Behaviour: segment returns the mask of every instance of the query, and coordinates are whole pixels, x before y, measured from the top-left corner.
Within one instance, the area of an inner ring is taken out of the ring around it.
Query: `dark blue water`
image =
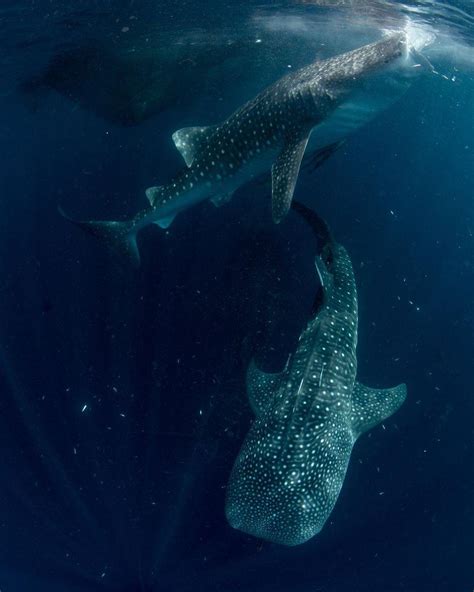
[[[85,2],[53,8],[48,1],[0,8],[4,73],[1,102],[0,229],[0,590],[17,591],[339,592],[350,589],[354,592],[471,592],[474,588],[474,432],[473,423],[474,237],[474,91],[473,36],[468,16],[452,4],[441,27],[438,7],[417,5],[424,20],[440,27],[444,44],[432,61],[440,73],[421,77],[398,103],[348,139],[347,144],[315,172],[300,176],[296,196],[326,218],[339,242],[348,248],[354,264],[359,292],[359,378],[366,384],[386,386],[406,381],[409,395],[401,411],[358,441],[338,503],[322,533],[304,545],[287,549],[232,531],[223,514],[228,475],[252,418],[245,394],[245,369],[257,351],[271,370],[281,369],[307,320],[318,288],[314,271],[315,237],[293,213],[277,228],[271,223],[269,190],[264,186],[249,186],[220,210],[207,203],[181,214],[167,232],[149,227],[138,237],[143,264],[137,271],[124,267],[96,242],[59,217],[58,203],[78,217],[120,219],[145,207],[144,188],[163,180],[182,165],[169,136],[177,127],[217,122],[262,86],[286,72],[287,61],[299,65],[311,50],[330,56],[369,37],[387,15],[371,12],[372,26],[351,26],[358,13],[325,12],[321,17],[313,6],[166,4],[146,5]],[[154,46],[164,56],[170,39],[196,39],[196,64],[182,72],[168,55],[178,74],[169,104],[139,121],[112,122],[112,106],[99,110],[97,97],[110,82],[105,65],[82,102],[49,90],[31,99],[17,86],[39,75],[58,51],[86,46],[149,53],[146,37],[159,30]],[[222,36],[243,44],[236,57],[198,62],[202,46],[222,47]],[[257,29],[270,37],[261,56],[246,43]],[[310,16],[324,44],[300,25]],[[331,47],[327,22],[338,32]]]

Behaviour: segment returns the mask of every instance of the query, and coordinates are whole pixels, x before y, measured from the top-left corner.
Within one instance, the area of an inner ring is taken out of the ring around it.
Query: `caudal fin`
[[[136,233],[133,221],[78,221],[68,216],[61,207],[58,207],[59,213],[66,219],[87,233],[100,239],[107,245],[109,249],[120,256],[122,261],[126,261],[135,267],[140,266],[140,257],[136,240]]]
[[[302,217],[312,230],[318,241],[318,254],[315,261],[316,268],[319,278],[322,290],[318,290],[312,306],[312,315],[314,316],[318,313],[322,306],[333,282],[333,278],[327,267],[327,263],[324,257],[321,256],[324,250],[331,247],[333,240],[330,230],[325,220],[312,210],[300,202],[293,200],[291,206],[292,210]]]
[[[321,244],[321,247],[332,243],[333,239],[329,227],[324,219],[311,209],[294,199],[290,207],[305,220]]]

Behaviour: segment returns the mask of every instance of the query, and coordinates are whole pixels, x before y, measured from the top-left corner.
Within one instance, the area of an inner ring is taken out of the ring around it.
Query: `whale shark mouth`
[[[364,126],[379,114],[387,109],[392,105],[407,91],[411,84],[411,73],[407,72],[408,76],[395,70],[381,73],[366,81],[358,90],[354,92],[333,111],[327,118],[314,128],[309,141],[308,150],[316,150],[346,138]]]
[[[418,52],[433,44],[436,38],[435,32],[429,27],[416,24],[409,20],[408,20],[404,30],[409,50],[414,50]]]
[[[405,64],[405,71],[412,70],[416,68],[420,68],[429,73],[446,77],[438,72],[424,52],[424,50],[434,45],[438,38],[437,34],[431,26],[415,22],[406,17],[405,24],[402,28],[394,29],[383,29],[384,35],[392,35],[395,33],[402,33],[405,37],[405,51],[403,57]]]
[[[403,34],[405,38],[406,50],[405,58],[408,58],[412,54],[417,55],[426,48],[433,44],[436,39],[436,33],[431,27],[414,22],[410,19],[406,18],[405,23],[402,27],[394,28],[389,28],[383,29],[383,34],[386,36],[391,36],[395,34]]]
[[[405,38],[405,50],[401,57],[363,81],[359,88],[355,90],[323,121],[315,127],[310,137],[308,150],[317,150],[327,145],[337,142],[355,132],[399,100],[410,87],[419,69],[429,72],[436,72],[428,59],[421,52],[435,41],[436,36],[432,29],[413,23],[407,19],[405,25],[396,29],[383,29],[384,35],[391,36],[403,34]]]

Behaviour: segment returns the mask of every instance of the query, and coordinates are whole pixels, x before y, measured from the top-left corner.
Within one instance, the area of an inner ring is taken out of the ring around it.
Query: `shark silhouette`
[[[296,351],[282,374],[263,373],[252,361],[247,374],[248,396],[255,418],[234,465],[228,484],[226,503],[226,517],[234,528],[270,541],[287,545],[295,545],[305,542],[321,530],[335,505],[343,483],[354,443],[360,435],[394,413],[407,397],[405,384],[387,389],[373,389],[356,382],[357,363],[356,354],[358,322],[356,285],[351,261],[345,248],[333,241],[323,221],[301,204],[294,202],[292,206],[308,220],[320,237],[325,237],[325,244],[320,255],[315,260],[323,291],[323,301],[319,311],[310,321],[302,334]]]
[[[271,170],[273,219],[277,224],[284,218],[290,206],[302,161],[313,128],[312,151],[334,145],[349,133],[359,127],[397,97],[407,85],[398,83],[386,70],[399,59],[404,62],[410,53],[404,33],[395,33],[379,41],[329,59],[315,62],[280,79],[243,106],[221,124],[216,126],[183,128],[173,134],[174,143],[181,153],[187,166],[166,185],[149,188],[146,192],[150,206],[128,221],[104,221],[74,222],[88,232],[106,240],[111,246],[137,264],[140,260],[135,236],[144,226],[153,223],[165,228],[170,225],[176,214],[208,198],[218,207],[229,200],[235,190],[247,182]]]
[[[208,95],[217,101],[217,89],[227,80],[225,74],[234,68],[237,57],[241,57],[246,64],[252,59],[262,66],[258,58],[261,53],[252,52],[254,43],[193,43],[192,39],[181,43],[164,37],[158,47],[147,49],[133,43],[118,48],[104,42],[95,42],[58,50],[39,74],[19,83],[19,89],[29,105],[36,110],[40,103],[40,99],[50,91],[55,91],[84,109],[94,113],[108,122],[116,125],[128,127],[138,125],[159,114],[173,108],[188,112],[199,93]],[[203,81],[203,71],[207,75]]]

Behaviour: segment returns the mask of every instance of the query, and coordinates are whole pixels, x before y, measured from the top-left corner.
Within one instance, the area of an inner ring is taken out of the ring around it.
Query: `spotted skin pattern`
[[[279,223],[289,209],[301,163],[311,130],[334,110],[363,78],[373,73],[402,54],[404,38],[399,34],[327,60],[316,62],[282,78],[239,109],[220,125],[207,128],[185,128],[174,134],[175,143],[189,165],[169,185],[147,189],[154,218],[168,217],[196,202],[215,196],[230,196],[238,187],[272,167],[273,219]]]
[[[278,223],[285,217],[290,206],[304,153],[312,130],[345,105],[350,104],[349,98],[368,80],[402,55],[406,47],[404,34],[395,34],[382,40],[329,59],[315,62],[282,78],[240,108],[221,124],[213,126],[185,128],[174,133],[173,138],[187,165],[166,185],[147,189],[146,193],[150,206],[137,214],[133,219],[125,222],[107,221],[75,222],[83,229],[105,240],[114,248],[138,264],[139,257],[135,238],[140,229],[153,222],[166,229],[178,213],[209,198],[215,205],[221,205],[230,199],[235,190],[247,182],[270,171],[272,176],[272,209],[274,222]],[[319,150],[331,145],[337,138],[330,138],[323,135]]]
[[[356,382],[356,350],[358,321],[356,285],[351,261],[344,247],[331,241],[316,262],[323,285],[324,299],[322,307],[302,333],[297,349],[284,372],[279,375],[263,373],[252,361],[247,376],[248,393],[252,409],[256,416],[234,465],[228,484],[226,503],[226,517],[234,528],[276,543],[295,545],[305,542],[321,530],[336,502],[341,489],[354,443],[360,434],[394,413],[406,398],[406,388],[403,384],[391,389],[370,389]]]

